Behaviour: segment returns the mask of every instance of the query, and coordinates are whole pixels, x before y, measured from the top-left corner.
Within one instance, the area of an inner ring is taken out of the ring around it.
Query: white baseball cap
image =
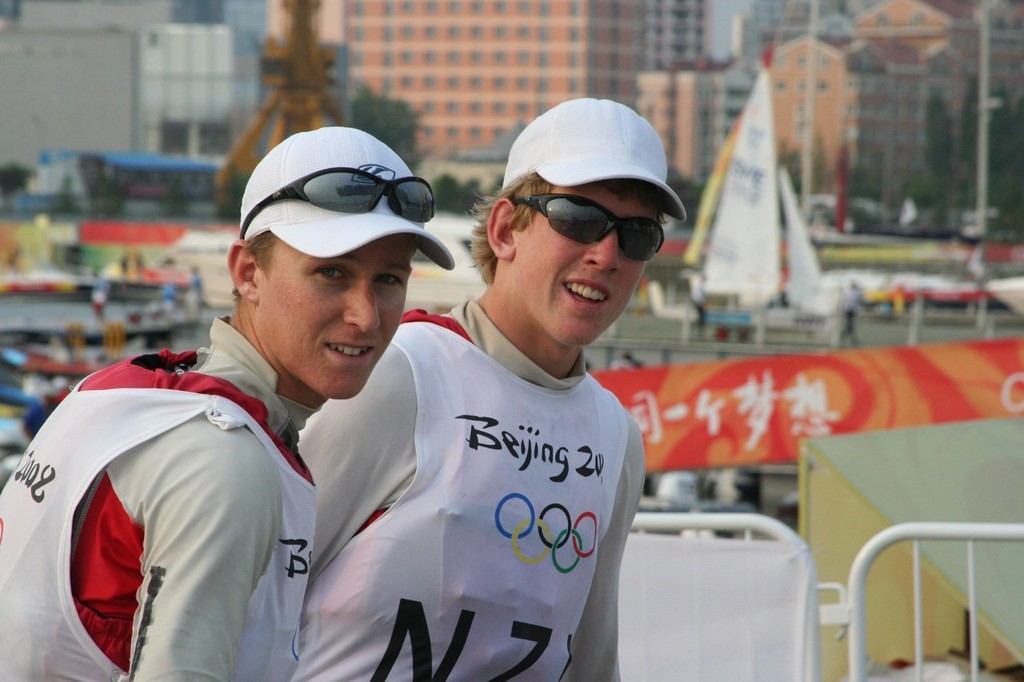
[[[531,122],[518,137],[511,148],[503,182],[503,189],[532,171],[555,186],[572,187],[598,181],[614,179],[634,179],[648,182],[661,190],[665,198],[663,211],[680,220],[686,220],[686,211],[679,197],[667,184],[667,162],[663,143],[654,128],[631,108],[615,101],[581,98],[560,103]]]
[[[453,256],[443,243],[425,229],[424,224],[404,218],[392,211],[386,197],[382,197],[371,211],[366,213],[345,213],[318,207],[301,199],[278,199],[258,209],[245,231],[244,238],[249,239],[268,230],[288,245],[310,256],[324,258],[342,255],[383,237],[398,234],[416,235],[419,250],[439,266],[451,270],[454,266]],[[257,205],[294,181],[321,170],[337,168],[359,169],[384,180],[394,180],[414,176],[407,164],[387,145],[364,131],[346,127],[325,127],[318,130],[296,133],[275,146],[257,165],[248,182],[243,197],[240,214],[243,224]]]

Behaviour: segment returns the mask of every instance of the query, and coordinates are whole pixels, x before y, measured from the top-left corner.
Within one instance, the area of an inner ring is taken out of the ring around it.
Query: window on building
[[[517,52],[517,60],[519,64],[530,64],[530,54],[526,52]]]
[[[526,77],[518,77],[516,80],[516,85],[517,89],[522,90],[527,90],[529,87],[529,79]]]
[[[496,38],[503,38],[507,37],[508,33],[507,27],[503,25],[498,25],[495,29],[494,33]]]
[[[424,60],[427,64],[435,64],[437,61],[437,54],[433,51],[428,51],[423,54]]]
[[[470,113],[478,114],[482,112],[483,108],[481,102],[475,101],[470,103],[469,107]]]
[[[188,125],[180,122],[175,122],[163,121],[161,124],[161,133],[160,152],[168,154],[188,154]]]
[[[457,89],[459,86],[459,77],[448,77],[447,84],[450,89]]]
[[[474,90],[478,90],[483,87],[483,81],[482,77],[475,76],[470,78],[470,85]]]
[[[403,38],[413,38],[415,34],[415,30],[413,26],[409,25],[406,25],[401,28],[401,34]]]
[[[453,25],[448,27],[448,36],[451,38],[456,38],[460,36],[461,32],[461,26]]]
[[[506,87],[507,83],[506,77],[502,76],[498,76],[493,79],[493,86],[496,88],[502,89]]]
[[[459,63],[461,55],[458,51],[450,51],[447,56],[448,63],[455,64]]]
[[[502,51],[494,52],[493,58],[495,63],[500,64],[506,64],[508,54]]]
[[[484,38],[484,31],[483,27],[479,26],[472,26],[471,29],[471,36],[474,38]]]
[[[516,111],[520,116],[524,116],[529,115],[530,111],[529,103],[524,102],[519,102],[516,106]]]
[[[471,62],[475,64],[479,64],[483,63],[484,59],[483,53],[479,51],[472,51],[471,54]]]
[[[530,37],[531,31],[530,26],[519,26],[517,29],[517,36],[521,39],[526,39]]]
[[[427,25],[424,32],[427,38],[435,38],[437,35],[437,26]]]
[[[453,101],[446,102],[446,109],[447,113],[452,114],[456,114],[459,110],[459,106],[457,102]]]
[[[227,123],[213,122],[201,123],[199,127],[199,151],[201,154],[216,155],[226,154],[230,150],[231,142],[230,131]]]
[[[436,88],[437,84],[437,80],[435,76],[426,76],[423,81],[426,88],[431,89]]]
[[[451,126],[447,128],[446,132],[448,140],[453,140],[457,139],[458,135],[458,128],[454,127],[455,126]]]
[[[498,114],[504,114],[507,108],[506,103],[502,101],[494,103],[492,107],[493,113]]]

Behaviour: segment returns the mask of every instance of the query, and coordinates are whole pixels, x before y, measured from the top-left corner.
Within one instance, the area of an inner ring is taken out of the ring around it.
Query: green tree
[[[416,147],[416,135],[419,125],[418,117],[410,105],[405,102],[374,93],[368,86],[361,86],[351,102],[351,126],[365,131],[373,135],[389,146],[415,171],[421,159]]]
[[[10,163],[0,167],[0,205],[5,209],[9,208],[10,200],[14,194],[22,190],[26,187],[28,179],[31,173],[30,169],[16,163]]]
[[[480,194],[480,182],[474,179],[464,182],[460,182],[453,176],[449,174],[443,174],[430,181],[436,204],[436,210],[441,211],[462,214],[469,213]]]
[[[910,187],[906,193],[923,206],[930,206],[934,212],[933,222],[937,225],[949,225],[952,206],[950,201],[953,187],[954,167],[954,124],[944,99],[936,92],[932,92],[927,103],[925,125],[925,165],[928,182],[920,181],[925,187],[919,187],[917,193]]]

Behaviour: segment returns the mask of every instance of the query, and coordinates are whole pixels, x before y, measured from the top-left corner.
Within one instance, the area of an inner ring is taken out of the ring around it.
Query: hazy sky
[[[711,12],[712,34],[712,57],[724,59],[730,56],[730,48],[732,16],[738,12],[745,11],[753,4],[754,0],[709,0],[707,6]]]

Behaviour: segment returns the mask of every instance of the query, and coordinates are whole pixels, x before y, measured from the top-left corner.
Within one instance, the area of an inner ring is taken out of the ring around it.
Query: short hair
[[[251,254],[257,266],[262,270],[266,271],[270,266],[275,245],[279,242],[279,238],[270,231],[266,231],[246,240],[246,247]],[[237,289],[233,289],[232,294],[234,307],[236,311],[241,300],[241,297]]]
[[[496,202],[501,199],[513,200],[529,195],[550,193],[553,185],[533,172],[517,179],[508,186],[492,194],[481,197],[473,207],[472,216],[475,222],[472,232],[471,253],[485,283],[489,285],[493,282],[497,264],[497,258],[490,245],[487,234],[487,226],[490,214]],[[664,194],[661,189],[645,181],[633,179],[616,178],[588,184],[604,187],[620,198],[637,200],[642,203],[659,206],[656,218],[660,223],[665,223]],[[524,229],[531,223],[533,209],[524,204],[516,205],[512,220],[512,229],[516,231]]]

